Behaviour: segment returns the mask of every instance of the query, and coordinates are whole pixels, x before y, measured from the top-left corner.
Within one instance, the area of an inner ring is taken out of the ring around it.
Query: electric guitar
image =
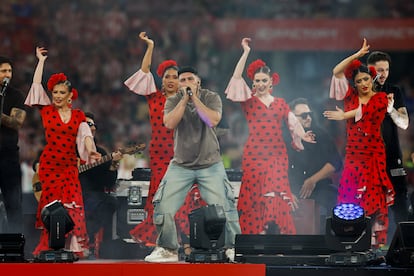
[[[78,169],[79,173],[83,173],[89,170],[109,161],[113,159],[112,156],[115,152],[112,152],[111,154],[103,156],[101,159],[96,162],[89,164],[78,165]],[[35,172],[32,178],[32,186],[35,198],[39,202],[42,191],[41,183],[37,172]],[[145,143],[140,143],[142,144],[139,144],[128,147],[121,149],[117,150],[119,151],[123,154],[132,154],[143,151],[146,147]]]

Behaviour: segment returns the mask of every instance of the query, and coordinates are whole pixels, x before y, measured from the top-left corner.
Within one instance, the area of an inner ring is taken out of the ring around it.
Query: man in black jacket
[[[381,126],[381,131],[385,146],[386,152],[386,162],[387,172],[395,191],[395,196],[394,203],[390,208],[390,222],[388,234],[392,237],[395,230],[396,223],[408,220],[407,187],[406,173],[403,166],[402,154],[398,134],[398,128],[407,129],[409,124],[409,118],[402,92],[399,87],[390,83],[388,79],[390,69],[391,59],[387,53],[378,51],[374,51],[367,57],[367,65],[374,66],[377,72],[377,76],[374,85],[376,91],[386,92],[388,99],[388,106],[386,115]]]

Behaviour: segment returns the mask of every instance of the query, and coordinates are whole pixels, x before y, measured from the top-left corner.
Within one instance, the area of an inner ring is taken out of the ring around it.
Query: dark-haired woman
[[[338,193],[338,203],[354,203],[360,205],[372,219],[372,245],[375,249],[386,243],[388,223],[388,206],[393,204],[394,196],[394,191],[386,171],[386,163],[384,143],[380,131],[381,124],[387,111],[388,101],[386,93],[374,91],[373,86],[374,79],[377,75],[374,67],[368,67],[357,60],[368,53],[370,47],[364,39],[361,49],[357,52],[343,60],[334,67],[330,90],[330,97],[344,101],[344,110],[338,108],[334,111],[325,111],[324,116],[331,120],[346,120],[347,134],[347,141],[344,168],[341,178]]]
[[[278,83],[279,77],[276,73],[272,74],[269,67],[261,60],[256,60],[248,66],[247,75],[253,82],[252,89],[249,88],[242,77],[242,73],[250,50],[249,44],[250,38],[243,38],[241,44],[244,51],[236,66],[234,73],[225,92],[230,100],[241,103],[242,110],[246,118],[249,130],[249,135],[245,145],[242,160],[242,166],[243,174],[238,202],[238,210],[240,214],[240,224],[243,234],[295,234],[296,230],[291,212],[297,208],[296,201],[291,192],[288,177],[288,157],[285,143],[282,134],[282,124],[286,123],[292,135],[293,144],[298,150],[303,148],[301,141],[314,142],[314,138],[311,132],[305,132],[302,126],[291,111],[284,99],[272,95],[272,86]]]
[[[52,75],[48,81],[47,87],[52,97],[52,102],[41,84],[44,64],[47,57],[47,49],[37,46],[36,51],[38,62],[33,78],[33,82],[25,102],[26,105],[39,107],[45,134],[46,144],[40,157],[39,170],[39,179],[42,184],[42,192],[38,206],[36,218],[36,227],[42,229],[39,243],[32,254],[36,257],[42,251],[49,250],[48,235],[41,218],[41,212],[44,206],[56,200],[60,201],[67,210],[75,225],[73,230],[67,236],[67,248],[80,257],[85,257],[88,253],[88,238],[86,229],[84,209],[81,187],[78,177],[77,148],[82,159],[91,162],[102,157],[96,150],[92,135],[86,121],[86,117],[81,110],[72,108],[72,100],[76,99],[78,95],[77,90],[73,88],[66,76],[62,73]]]

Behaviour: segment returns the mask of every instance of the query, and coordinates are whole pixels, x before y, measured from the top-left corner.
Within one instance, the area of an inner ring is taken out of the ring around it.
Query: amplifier
[[[147,168],[137,168],[132,172],[133,180],[138,181],[149,181],[151,177],[151,169]],[[233,169],[225,169],[226,173],[230,182],[240,182],[242,177],[242,172],[241,170]]]

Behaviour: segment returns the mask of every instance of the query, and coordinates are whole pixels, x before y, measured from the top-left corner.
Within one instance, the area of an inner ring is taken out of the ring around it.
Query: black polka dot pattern
[[[386,244],[386,229],[388,226],[388,210],[387,195],[393,197],[393,188],[386,171],[386,165],[385,150],[380,131],[381,124],[384,118],[388,102],[385,93],[381,92],[374,95],[367,104],[362,105],[362,118],[357,122],[352,119],[347,121],[347,141],[345,161],[338,192],[338,203],[355,203],[364,208],[365,212],[380,224],[384,226],[385,230],[376,233],[378,243]],[[344,100],[345,110],[352,110],[358,107],[359,101],[358,96],[354,93],[349,93]]]
[[[76,225],[71,233],[75,235],[81,243],[81,245],[87,245],[87,234],[84,216],[82,192],[78,177],[76,146],[77,131],[80,123],[86,120],[84,113],[79,110],[72,110],[71,120],[65,124],[61,120],[57,110],[54,106],[46,106],[41,109],[41,114],[47,143],[40,158],[39,174],[39,178],[42,184],[42,195],[38,207],[36,225],[39,228],[43,228],[43,224],[41,220],[40,213],[43,207],[50,202],[55,200],[59,200],[66,206],[72,206],[66,209]],[[41,239],[33,254],[37,255],[40,251],[49,249],[47,241],[48,236],[46,230],[42,230]]]
[[[244,147],[242,162],[243,177],[238,202],[238,210],[240,214],[240,224],[243,234],[255,234],[266,233],[267,229],[272,225],[277,225],[281,234],[295,234],[296,232],[290,206],[291,193],[287,174],[288,168],[288,158],[285,144],[282,134],[282,126],[283,122],[287,122],[289,107],[283,99],[276,97],[269,107],[266,107],[257,97],[253,97],[242,104],[242,109],[245,115],[249,129],[249,136]]]

